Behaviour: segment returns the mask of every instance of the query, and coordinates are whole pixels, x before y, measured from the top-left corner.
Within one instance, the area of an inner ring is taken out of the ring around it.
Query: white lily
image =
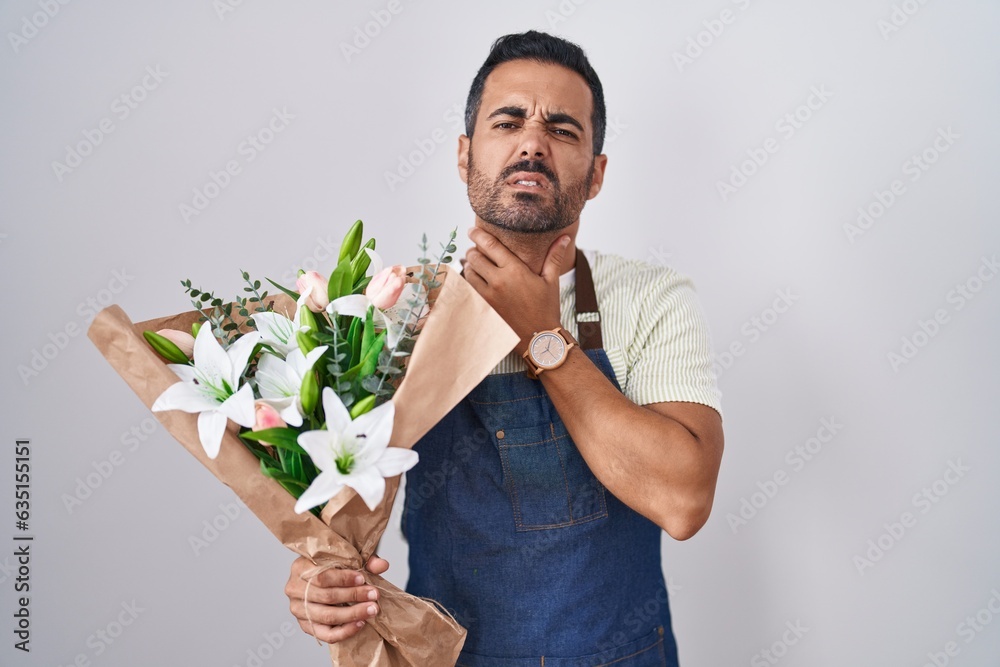
[[[331,387],[323,389],[322,399],[326,418],[326,430],[310,431],[298,435],[298,444],[308,453],[316,467],[322,471],[296,502],[295,512],[302,513],[328,501],[346,486],[353,488],[373,512],[385,493],[385,478],[400,474],[415,466],[419,458],[416,452],[409,449],[388,446],[394,418],[394,404],[389,401],[352,420],[347,409]]]
[[[240,385],[240,381],[256,344],[262,339],[259,333],[251,332],[244,335],[225,351],[212,332],[212,326],[202,326],[194,342],[194,365],[172,364],[167,365],[182,381],[168,387],[156,400],[151,409],[155,411],[179,410],[199,414],[198,423],[199,439],[207,455],[213,459],[217,457],[228,419],[246,427],[252,427],[255,422],[254,394],[249,384]]]
[[[284,357],[297,348],[296,332],[309,328],[302,325],[300,318],[301,309],[305,307],[305,302],[311,293],[311,287],[301,294],[297,302],[294,318],[290,319],[280,313],[272,312],[253,313],[253,319],[257,330],[261,335],[261,342],[269,345],[279,354]]]
[[[303,421],[300,393],[303,379],[323,353],[327,350],[327,346],[320,346],[305,355],[297,348],[290,351],[284,360],[272,354],[265,354],[260,358],[255,376],[261,399],[269,405],[279,411],[281,417],[287,424],[297,427],[302,425]]]
[[[394,348],[401,335],[404,323],[398,312],[405,306],[408,307],[408,302],[418,296],[416,283],[408,283],[404,288],[394,306],[383,310],[376,308],[367,294],[347,295],[334,300],[327,306],[326,311],[332,316],[336,314],[357,317],[364,320],[370,307],[374,308],[375,323],[387,332],[387,343],[389,348]],[[379,254],[371,249],[365,248],[371,259],[369,270],[372,275],[378,274],[384,267],[384,263]]]

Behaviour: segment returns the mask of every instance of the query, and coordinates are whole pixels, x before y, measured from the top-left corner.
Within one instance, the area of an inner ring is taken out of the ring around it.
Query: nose
[[[532,123],[526,124],[521,134],[520,151],[520,158],[525,159],[535,160],[547,157],[547,130],[543,127],[539,127]]]

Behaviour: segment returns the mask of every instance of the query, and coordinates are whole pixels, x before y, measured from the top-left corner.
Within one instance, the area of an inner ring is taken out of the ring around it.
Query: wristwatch
[[[526,351],[522,354],[528,367],[527,376],[532,379],[536,379],[543,371],[556,369],[565,362],[569,352],[577,344],[571,335],[560,327],[557,328],[534,333]]]

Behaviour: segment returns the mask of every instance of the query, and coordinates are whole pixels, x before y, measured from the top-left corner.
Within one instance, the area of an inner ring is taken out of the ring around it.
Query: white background
[[[727,446],[713,516],[696,538],[679,544],[665,537],[664,563],[683,665],[925,665],[995,666],[1000,655],[1000,592],[996,418],[1000,281],[984,262],[1000,252],[997,222],[998,4],[987,0],[796,2],[509,2],[502,5],[401,0],[394,15],[382,3],[246,2],[225,12],[211,2],[48,2],[9,0],[0,9],[0,273],[4,287],[0,533],[13,536],[13,439],[32,440],[32,652],[14,651],[11,541],[0,548],[0,661],[5,665],[69,665],[81,654],[94,665],[251,665],[268,632],[282,640],[265,665],[325,664],[326,652],[299,631],[280,636],[290,617],[282,590],[292,556],[245,510],[197,554],[191,543],[234,497],[165,433],[81,333],[90,319],[88,300],[119,303],[135,321],[188,309],[179,279],[231,295],[241,288],[239,269],[279,279],[322,256],[360,216],[391,261],[412,262],[421,231],[438,240],[458,226],[461,241],[473,218],[454,164],[458,116],[472,78],[496,36],[530,28],[549,30],[583,44],[605,85],[610,123],[606,188],[584,211],[579,245],[671,265],[695,279],[719,354],[735,344],[740,356],[720,357]],[[185,220],[180,210],[231,159],[242,169],[202,212]],[[251,162],[239,145],[266,126],[277,108],[295,116]],[[405,546],[394,521],[382,545],[396,583],[406,582]],[[842,425],[809,461],[797,465],[785,455],[815,437],[824,418]],[[55,167],[106,119],[114,128],[68,173]],[[95,638],[132,602],[143,611],[110,645]],[[899,195],[865,228],[849,226],[898,180]],[[119,463],[96,489],[77,489],[117,451]],[[913,498],[942,478],[950,463],[967,471],[930,491],[935,503]],[[762,166],[742,164],[770,138],[778,148]],[[751,174],[723,198],[717,184],[732,179],[734,166]],[[770,311],[780,291],[793,295],[784,313]],[[914,172],[912,158],[929,149],[927,170]],[[788,113],[800,115],[794,133],[778,125]],[[122,95],[144,98],[124,117]],[[980,612],[981,631],[960,624]],[[786,631],[788,623],[809,629],[799,638]],[[407,175],[389,186],[386,172]],[[928,325],[940,308],[944,324]]]

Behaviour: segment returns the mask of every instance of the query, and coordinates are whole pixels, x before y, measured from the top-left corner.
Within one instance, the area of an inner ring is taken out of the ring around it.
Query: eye
[[[567,138],[576,139],[577,135],[573,132],[569,130],[561,128],[553,128],[552,132],[557,135],[562,136]]]
[[[510,122],[500,122],[495,125],[495,129],[515,129],[518,127],[516,123]]]

